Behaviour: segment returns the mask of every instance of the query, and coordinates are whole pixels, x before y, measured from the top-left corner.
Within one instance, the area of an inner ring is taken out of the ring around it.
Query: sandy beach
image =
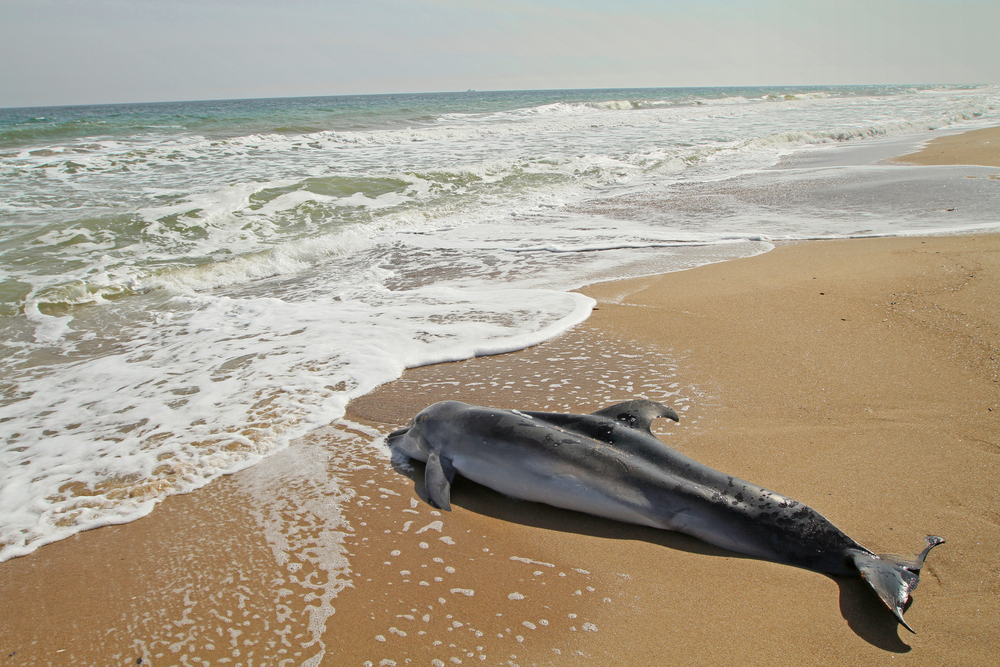
[[[994,639],[1000,631],[1000,490],[1000,234],[815,241],[783,245],[763,255],[660,276],[598,284],[582,290],[599,302],[590,320],[555,339],[521,352],[415,369],[353,403],[344,422],[316,431],[276,456],[191,494],[170,497],[144,520],[86,532],[0,565],[0,664],[287,665],[615,664],[656,665],[994,664]],[[405,476],[393,468],[383,449],[355,444],[398,428],[429,403],[449,398],[499,407],[586,413],[639,395],[676,407],[682,421],[655,425],[666,444],[708,465],[809,504],[862,544],[879,553],[913,554],[929,533],[948,540],[931,554],[907,617],[915,636],[900,626],[859,579],[834,577],[734,554],[679,534],[627,525],[507,498],[463,480],[454,484],[452,512],[437,511],[421,499],[420,468]],[[951,163],[993,165],[978,153],[950,154]],[[968,133],[966,145],[977,151],[985,135]]]
[[[966,164],[986,166],[1000,166],[1000,128],[994,127],[937,138],[918,152],[898,157],[895,161],[921,165],[945,165]]]

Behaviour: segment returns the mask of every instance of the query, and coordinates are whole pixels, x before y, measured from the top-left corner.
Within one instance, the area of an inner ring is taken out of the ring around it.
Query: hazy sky
[[[1000,6],[998,0],[824,0],[32,0],[0,0],[0,107],[20,106],[400,92],[570,88],[899,83],[1000,83],[1000,50],[997,46]]]

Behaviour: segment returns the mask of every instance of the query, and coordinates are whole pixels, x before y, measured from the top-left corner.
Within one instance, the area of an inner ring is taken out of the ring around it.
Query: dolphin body
[[[861,575],[903,626],[913,632],[903,617],[928,551],[945,540],[928,535],[924,550],[913,558],[876,554],[854,541],[819,513],[800,502],[700,464],[665,445],[649,430],[653,419],[660,417],[680,421],[674,409],[652,401],[633,400],[608,407],[589,415],[551,413],[483,408],[455,401],[436,402],[416,415],[408,427],[395,431],[386,439],[390,448],[425,463],[425,487],[431,504],[450,511],[450,487],[456,473],[508,496],[636,524],[681,532],[730,550],[833,575]]]

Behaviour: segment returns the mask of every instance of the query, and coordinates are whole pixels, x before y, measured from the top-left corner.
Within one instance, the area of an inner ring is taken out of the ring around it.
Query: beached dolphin
[[[671,449],[650,432],[651,421],[661,416],[678,422],[675,410],[647,399],[616,404],[589,415],[550,413],[484,408],[453,401],[437,402],[415,416],[410,425],[388,436],[389,447],[426,464],[425,481],[428,498],[436,507],[450,511],[450,487],[456,473],[506,495],[617,520],[685,533],[717,546],[764,559],[785,563],[833,575],[862,575],[903,626],[913,632],[903,617],[928,552],[944,539],[928,535],[924,550],[912,559],[877,554],[858,544],[816,511],[799,502],[708,467]]]

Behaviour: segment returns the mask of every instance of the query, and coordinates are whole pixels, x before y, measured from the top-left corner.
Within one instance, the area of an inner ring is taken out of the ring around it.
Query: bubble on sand
[[[427,525],[417,530],[415,534],[419,534],[425,532],[429,530],[433,530],[438,532],[442,532],[443,528],[443,522],[439,520],[438,521],[434,521]]]
[[[528,621],[523,621],[522,625],[527,628],[533,630],[537,629],[536,625]]]
[[[521,600],[525,599],[525,595],[518,593],[520,592],[514,592],[508,595],[508,600]]]
[[[598,630],[597,625],[587,622],[589,623],[584,623],[581,627],[583,631],[590,632],[597,632]]]
[[[384,635],[375,635],[375,640],[379,642],[385,642],[387,641]]]
[[[421,542],[420,541],[419,546],[421,549],[427,549],[429,548],[429,544],[425,542]]]
[[[550,563],[544,562],[522,557],[511,556],[509,560],[521,562],[527,564],[532,564],[546,567],[554,569],[555,565]],[[561,573],[561,576],[565,576],[565,575]]]
[[[451,537],[447,536],[442,536],[444,537],[439,538],[439,540],[448,545],[454,545],[455,543],[453,539]]]
[[[453,594],[460,594],[471,598],[474,594],[474,590],[470,589],[458,588],[454,588],[449,591]],[[445,602],[442,598],[440,602]]]

